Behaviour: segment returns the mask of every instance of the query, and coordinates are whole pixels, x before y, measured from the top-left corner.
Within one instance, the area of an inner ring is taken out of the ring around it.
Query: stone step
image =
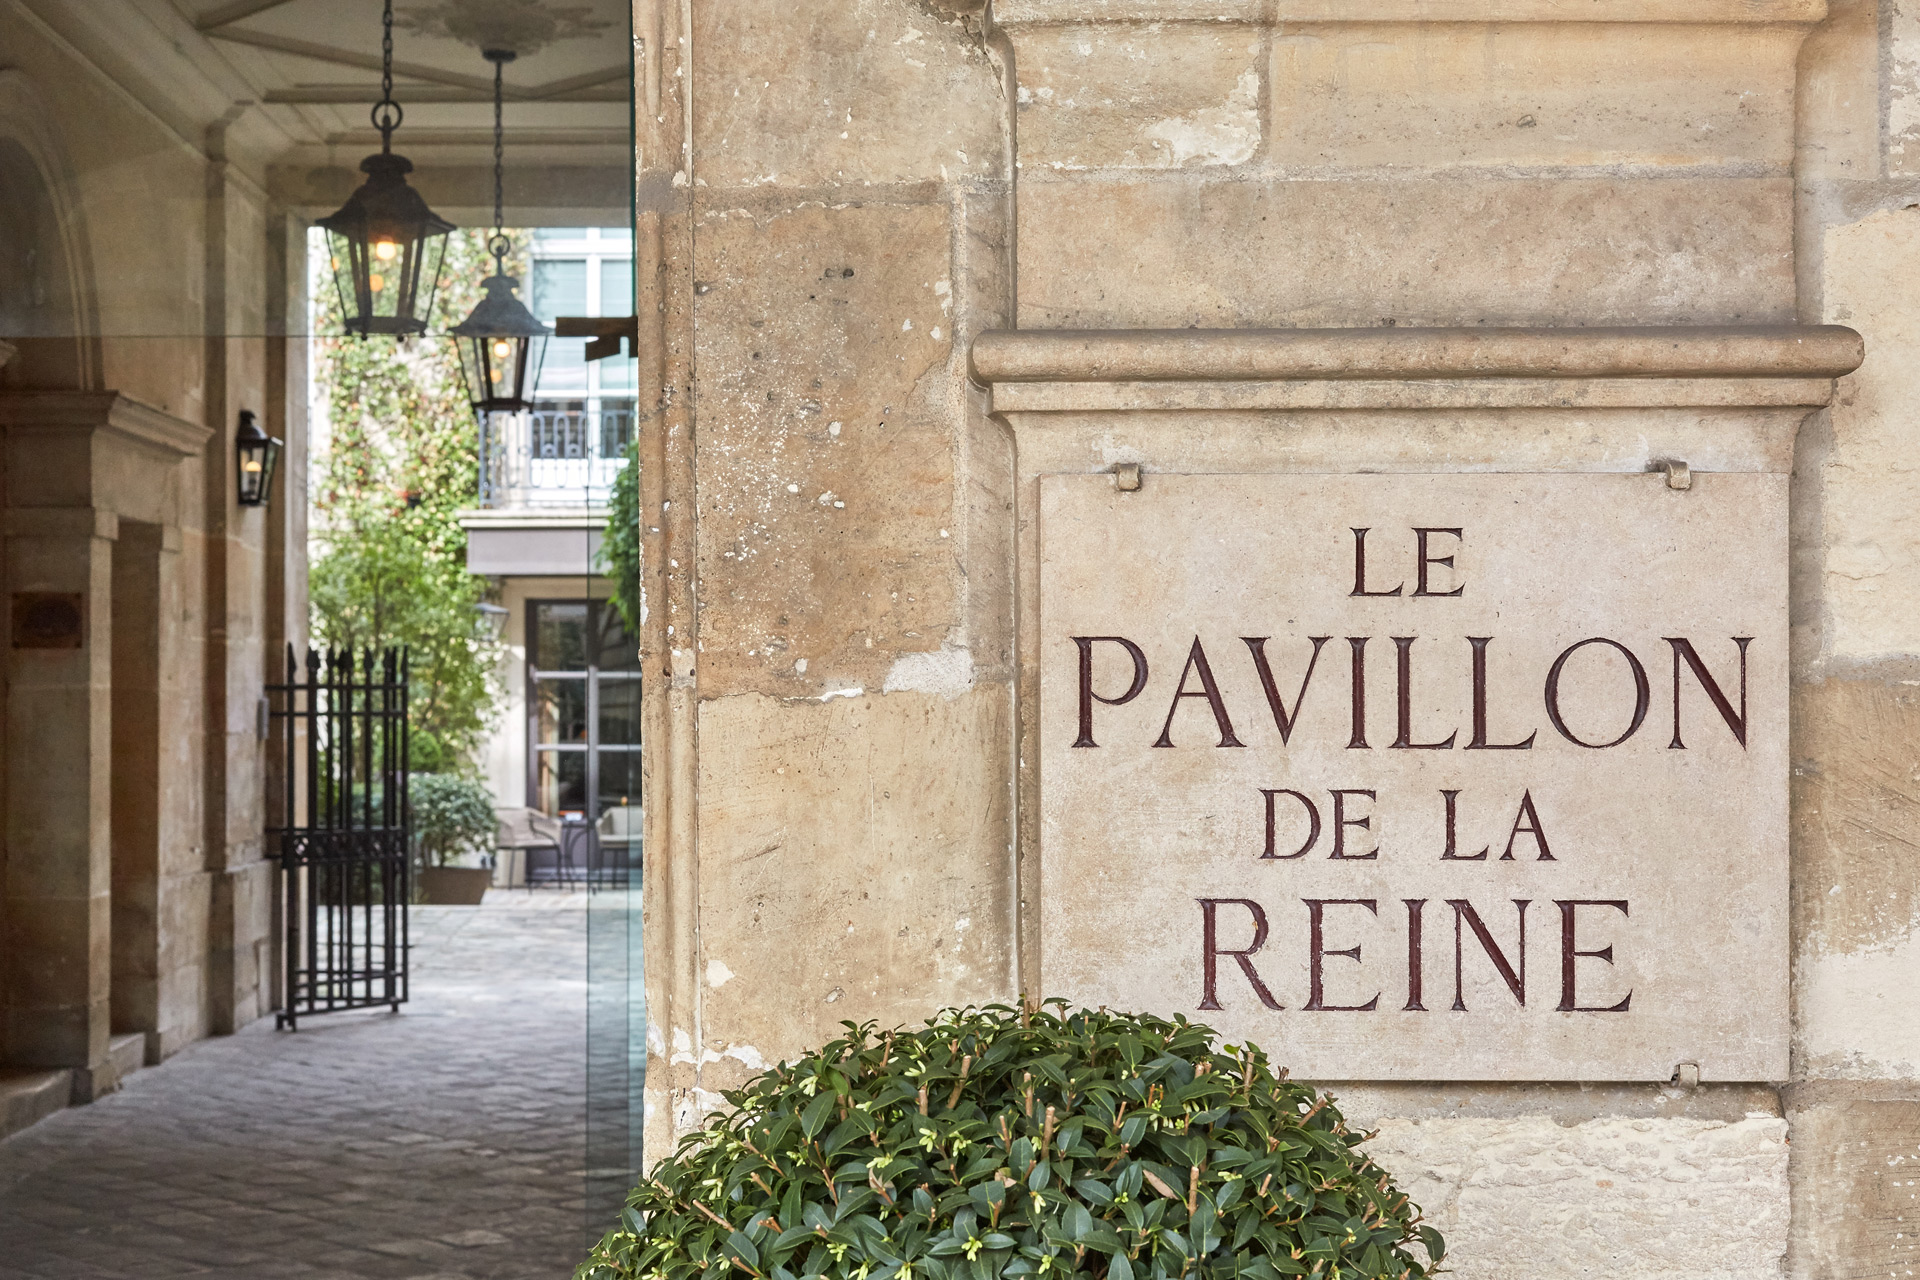
[[[109,1060],[112,1065],[115,1087],[145,1065],[146,1049],[146,1036],[140,1032],[111,1036],[109,1043]]]
[[[67,1106],[72,1093],[72,1072],[65,1069],[44,1070],[0,1068],[0,1138],[19,1132]]]

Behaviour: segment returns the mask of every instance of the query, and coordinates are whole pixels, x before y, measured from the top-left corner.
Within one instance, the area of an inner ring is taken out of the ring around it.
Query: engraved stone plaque
[[[1040,479],[1041,984],[1079,1003],[1184,1014],[1266,1048],[1300,1077],[1322,1080],[1667,1080],[1688,1063],[1706,1080],[1779,1080],[1787,1074],[1787,477],[1707,473],[1677,491],[1660,474],[1235,476],[1150,474],[1130,493],[1105,474]]]

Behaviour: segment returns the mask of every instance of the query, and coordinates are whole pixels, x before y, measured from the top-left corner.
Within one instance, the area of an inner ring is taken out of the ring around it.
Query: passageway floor
[[[190,1276],[247,1280],[565,1280],[584,1253],[586,895],[494,891],[484,906],[415,908],[412,1000],[400,1014],[357,1012],[305,1019],[297,1033],[275,1032],[270,1016],[233,1035],[197,1042],[89,1106],[69,1108],[0,1144],[0,1280],[154,1280]]]

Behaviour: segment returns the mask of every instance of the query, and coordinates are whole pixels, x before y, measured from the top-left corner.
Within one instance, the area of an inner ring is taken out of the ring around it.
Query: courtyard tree
[[[328,336],[318,340],[317,382],[324,389],[326,430],[313,484],[314,546],[310,591],[313,635],[317,645],[356,648],[404,645],[410,657],[411,767],[425,772],[469,772],[472,752],[497,712],[500,648],[476,607],[486,599],[487,582],[465,570],[465,534],[457,514],[477,501],[478,433],[451,345],[437,340],[397,342]],[[483,233],[462,230],[450,236],[437,319],[466,313],[476,299],[486,260]],[[338,301],[324,289],[315,331],[339,334]]]

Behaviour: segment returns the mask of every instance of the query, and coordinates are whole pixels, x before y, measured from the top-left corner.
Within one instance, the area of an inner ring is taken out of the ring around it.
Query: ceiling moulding
[[[314,84],[266,91],[261,100],[270,105],[362,105],[377,100],[381,91],[377,84]],[[594,81],[595,87],[556,90],[549,86],[537,91],[507,92],[507,101],[547,103],[623,103],[629,100],[626,68],[619,68]],[[452,87],[418,85],[400,89],[409,103],[430,103],[491,104],[490,92]]]
[[[1095,23],[1210,22],[1263,25],[1284,23],[1341,24],[1404,22],[1513,22],[1817,24],[1827,16],[1827,0],[997,0],[992,7],[993,20],[1001,27]]]

